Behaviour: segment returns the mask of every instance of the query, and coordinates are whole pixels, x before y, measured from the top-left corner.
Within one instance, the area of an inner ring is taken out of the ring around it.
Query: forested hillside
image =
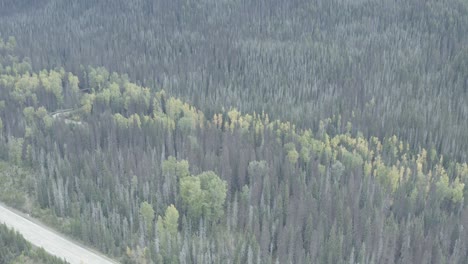
[[[414,149],[408,141],[392,136],[384,138],[366,137],[349,123],[341,128],[340,116],[324,119],[313,130],[271,118],[267,112],[240,112],[234,108],[208,114],[156,87],[148,88],[134,84],[127,76],[109,72],[103,68],[85,67],[79,77],[61,68],[33,71],[28,59],[16,56],[14,38],[0,42],[0,157],[0,200],[43,219],[63,231],[126,263],[421,263],[467,263],[468,227],[467,191],[468,164],[445,158],[435,149]]]
[[[64,261],[49,255],[42,249],[35,248],[22,237],[21,235],[14,231],[9,229],[4,225],[0,223],[0,263],[3,264],[63,264],[68,263]]]
[[[303,128],[318,129],[320,120],[335,116],[341,117],[327,132],[332,136],[344,133],[348,122],[353,124],[353,132],[361,131],[366,139],[375,136],[381,139],[395,135],[409,143],[412,149],[429,148],[462,162],[467,162],[468,132],[468,2],[464,0],[413,0],[409,1],[367,0],[336,1],[332,0],[198,0],[194,1],[166,0],[9,0],[0,2],[0,32],[5,36],[16,36],[22,55],[29,57],[35,70],[52,69],[58,66],[79,76],[82,89],[94,86],[82,74],[81,65],[105,66],[108,70],[130,75],[129,80],[148,87],[162,87],[171,94],[187,101],[210,116],[224,108],[234,107],[246,113],[266,111],[273,118],[289,121]]]

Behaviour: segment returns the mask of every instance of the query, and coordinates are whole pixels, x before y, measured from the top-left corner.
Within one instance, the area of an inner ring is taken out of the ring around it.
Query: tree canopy
[[[117,0],[113,1],[9,0],[0,2],[0,33],[15,36],[0,38],[0,201],[27,212],[55,228],[125,263],[467,263],[468,179],[467,59],[468,7],[465,0],[365,1],[294,0],[288,1],[205,1]],[[0,256],[17,257],[20,251],[7,249]]]

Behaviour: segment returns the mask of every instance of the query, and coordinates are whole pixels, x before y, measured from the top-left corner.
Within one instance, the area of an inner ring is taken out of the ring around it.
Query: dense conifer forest
[[[23,211],[124,263],[402,263],[468,263],[468,164],[468,3],[463,0],[392,1],[374,0],[329,1],[202,0],[190,1],[131,0],[127,1],[9,0],[0,2],[0,140],[0,201]]]
[[[210,116],[223,108],[233,107],[247,113],[264,111],[273,117],[292,122],[300,127],[318,129],[319,121],[336,115],[341,119],[333,134],[344,132],[349,121],[367,137],[375,136],[381,139],[395,135],[406,140],[412,149],[433,148],[445,155],[467,162],[468,132],[468,2],[464,0],[418,0],[402,1],[380,0],[351,0],[347,1],[325,0],[194,0],[98,0],[3,0],[0,4],[0,32],[4,37],[16,36],[21,56],[29,57],[36,71],[60,67],[79,75],[83,66],[103,66],[110,71],[128,75],[130,80],[143,86],[158,89],[164,88],[170,94],[186,100]],[[83,76],[79,76],[83,89],[92,86]]]

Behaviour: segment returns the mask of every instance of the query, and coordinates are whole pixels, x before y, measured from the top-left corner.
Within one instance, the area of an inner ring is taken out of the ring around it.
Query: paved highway
[[[42,247],[51,254],[64,259],[72,264],[113,264],[118,263],[96,252],[86,248],[55,232],[35,221],[30,220],[23,216],[19,213],[1,204],[0,205],[0,223],[6,224],[7,226],[16,230],[24,236],[24,238],[36,246]]]

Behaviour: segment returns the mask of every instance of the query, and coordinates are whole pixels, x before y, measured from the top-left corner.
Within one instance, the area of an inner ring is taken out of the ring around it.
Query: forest
[[[468,164],[445,159],[435,148],[414,150],[409,143],[394,136],[380,140],[376,137],[366,138],[349,124],[344,132],[332,134],[340,123],[339,116],[320,121],[318,130],[303,129],[289,122],[271,119],[267,113],[242,113],[234,108],[208,116],[195,107],[160,90],[156,91],[133,83],[124,75],[109,72],[103,68],[86,68],[82,74],[92,86],[85,89],[80,88],[81,78],[61,68],[50,70],[33,71],[28,59],[15,56],[15,39],[1,41],[0,98],[1,137],[0,146],[0,177],[1,201],[20,209],[95,248],[126,263],[445,263],[467,263],[467,205]]]
[[[265,112],[274,118],[291,122],[303,128],[318,129],[320,121],[335,115],[340,117],[339,125],[333,133],[343,133],[349,122],[367,138],[375,136],[381,139],[395,135],[406,140],[413,149],[434,148],[445,156],[466,162],[468,145],[468,103],[468,2],[464,0],[419,0],[401,1],[379,0],[350,0],[346,1],[326,0],[196,0],[98,0],[3,0],[0,4],[0,33],[5,37],[16,36],[20,55],[29,58],[35,71],[62,67],[80,77],[82,88],[93,86],[81,74],[83,66],[104,67],[110,71],[128,75],[131,81],[142,86],[164,90],[196,107],[211,116],[225,108],[236,108],[245,113]]]
[[[0,172],[0,201],[26,213],[125,264],[136,263],[233,263],[347,263],[358,264],[468,263],[468,188],[468,47],[468,2],[461,0],[415,0],[409,1],[355,0],[348,1],[202,0],[191,1],[133,0],[69,1],[65,0],[0,0]],[[5,249],[9,261],[17,257],[21,250]],[[1,237],[13,237],[18,235],[0,227]]]

